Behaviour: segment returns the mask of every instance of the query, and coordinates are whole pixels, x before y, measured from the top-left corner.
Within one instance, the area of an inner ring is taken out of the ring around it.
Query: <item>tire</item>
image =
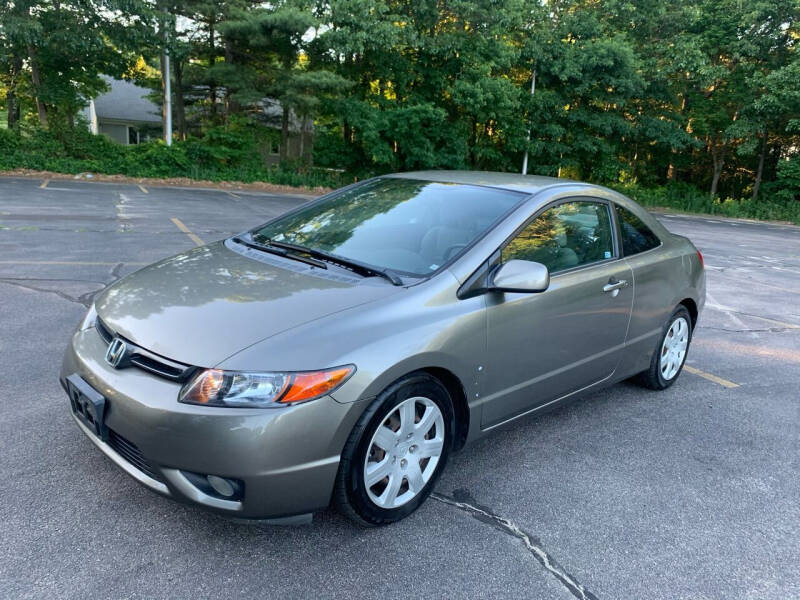
[[[398,521],[410,515],[423,503],[432,490],[447,461],[454,437],[455,421],[452,401],[445,387],[435,378],[425,372],[415,372],[397,381],[381,393],[362,414],[350,435],[343,450],[335,485],[333,503],[340,512],[355,522],[366,527],[385,525]],[[367,485],[367,472],[373,483]]]
[[[665,325],[653,354],[649,368],[637,376],[636,380],[642,385],[653,390],[663,390],[673,385],[680,375],[687,357],[692,335],[692,322],[689,312],[683,305],[679,305],[672,314]],[[668,338],[675,340],[674,342],[667,342]],[[667,347],[670,343],[674,344],[672,348]],[[681,339],[685,341],[685,345],[681,343]],[[666,359],[662,363],[662,356]]]

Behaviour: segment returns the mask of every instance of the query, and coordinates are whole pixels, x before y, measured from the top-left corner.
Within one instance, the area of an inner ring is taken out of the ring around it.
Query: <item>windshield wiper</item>
[[[287,249],[277,246],[271,242],[266,244],[256,242],[251,239],[246,239],[239,236],[233,238],[234,242],[242,244],[250,248],[281,256],[285,258],[291,259],[320,268],[327,269],[327,263],[310,257],[297,254],[293,252],[288,252]]]
[[[343,257],[320,250],[315,249],[300,245],[272,240],[268,240],[267,244],[286,250],[305,253],[311,256],[346,268],[367,277],[372,276],[377,276],[382,277],[396,286],[403,286],[403,281],[397,275],[387,269],[383,269],[352,259]]]

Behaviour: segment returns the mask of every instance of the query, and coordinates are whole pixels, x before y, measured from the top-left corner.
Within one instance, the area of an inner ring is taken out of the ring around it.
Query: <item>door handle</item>
[[[612,279],[603,287],[603,291],[607,293],[610,292],[614,292],[622,288],[627,286],[628,284],[626,280],[620,280]]]

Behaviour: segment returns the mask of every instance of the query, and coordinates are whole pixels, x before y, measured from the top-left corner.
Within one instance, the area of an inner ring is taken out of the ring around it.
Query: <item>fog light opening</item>
[[[234,501],[241,501],[244,495],[244,484],[241,480],[214,475],[210,475],[185,471],[182,471],[183,475],[192,485],[205,494],[218,499]]]
[[[236,488],[234,482],[224,478],[212,475],[208,475],[207,480],[211,487],[220,495],[226,498],[231,498],[236,495]]]

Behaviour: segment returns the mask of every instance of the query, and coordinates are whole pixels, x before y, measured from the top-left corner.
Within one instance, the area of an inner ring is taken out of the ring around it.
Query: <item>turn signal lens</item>
[[[697,255],[702,269],[703,268],[704,270],[704,260],[703,256],[699,250],[697,250]]]
[[[347,366],[327,371],[294,374],[288,390],[280,399],[279,403],[289,404],[308,400],[322,396],[333,390],[346,380],[355,369],[351,366]]]
[[[320,397],[333,391],[346,381],[355,370],[354,366],[350,365],[322,371],[304,372],[277,372],[255,373],[227,371],[216,369],[209,369],[201,371],[188,381],[180,392],[178,400],[183,403],[213,406],[267,408],[309,401]]]

